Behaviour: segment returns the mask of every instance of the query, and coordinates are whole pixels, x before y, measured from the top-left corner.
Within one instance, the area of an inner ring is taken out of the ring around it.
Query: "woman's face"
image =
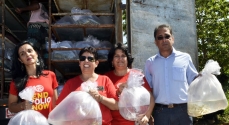
[[[84,52],[81,56],[80,58],[79,56],[80,60],[79,63],[82,73],[94,73],[95,68],[98,66],[99,62],[98,60],[95,60],[94,55],[88,52]]]
[[[18,51],[19,57],[19,61],[24,64],[27,65],[34,65],[35,63],[35,66],[38,58],[38,55],[36,51],[34,50],[32,46],[28,44],[25,44],[21,46]]]
[[[112,63],[114,67],[114,68],[118,70],[118,69],[122,69],[127,68],[128,63],[127,56],[122,50],[118,49],[115,51],[115,52]]]

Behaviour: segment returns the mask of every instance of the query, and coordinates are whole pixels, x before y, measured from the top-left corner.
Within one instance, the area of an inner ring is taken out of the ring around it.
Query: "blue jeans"
[[[193,122],[192,117],[189,116],[187,112],[187,104],[182,104],[184,105],[179,105],[172,107],[174,108],[170,108],[163,106],[155,106],[154,109],[153,113],[154,121],[154,125],[193,125]]]

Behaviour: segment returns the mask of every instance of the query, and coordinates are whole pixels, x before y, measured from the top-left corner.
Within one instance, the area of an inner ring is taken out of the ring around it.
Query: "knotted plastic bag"
[[[40,112],[30,109],[32,110],[25,110],[21,111],[15,115],[15,116],[11,118],[8,124],[9,125],[49,125],[47,120]],[[27,101],[33,102],[33,98],[35,91],[32,87],[27,87],[19,93],[19,96],[23,99]]]
[[[150,93],[141,85],[144,84],[143,78],[144,76],[141,71],[142,70],[136,69],[132,69],[129,74],[129,76],[127,82],[127,87],[123,89],[123,90],[119,98],[119,104],[118,102],[119,107],[119,111],[120,113],[125,119],[133,121],[137,121],[140,115],[144,114],[148,110],[150,103]]]
[[[196,117],[215,112],[219,110],[225,109],[228,105],[228,102],[225,95],[223,90],[221,84],[215,76],[220,74],[220,67],[217,61],[211,60],[209,60],[205,65],[205,66],[201,73],[202,75],[196,78],[191,84],[188,90],[188,114],[191,116]]]
[[[81,84],[81,90],[83,91],[76,91],[72,92],[60,103],[50,112],[48,120],[49,122],[50,123],[54,125],[101,125],[102,123],[102,116],[100,108],[98,103],[97,102],[88,92],[90,89],[97,89],[97,83],[93,83],[93,82],[88,81]]]

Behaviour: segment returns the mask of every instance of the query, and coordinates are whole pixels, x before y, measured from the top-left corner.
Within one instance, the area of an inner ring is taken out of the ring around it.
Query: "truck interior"
[[[82,47],[86,47],[88,45],[82,45],[79,43],[85,43],[85,38],[90,39],[97,40],[102,43],[107,42],[103,44],[105,46],[98,46],[98,44],[93,44],[99,52],[100,50],[102,54],[107,54],[112,47],[118,42],[122,42],[123,35],[122,30],[122,8],[120,4],[122,0],[73,0],[69,1],[61,0],[39,0],[39,2],[43,4],[47,10],[49,15],[49,29],[48,33],[49,35],[46,39],[47,45],[47,49],[49,54],[48,61],[48,69],[54,71],[57,75],[57,79],[60,85],[66,80],[80,74],[80,70],[77,55],[77,51],[79,51]],[[7,102],[9,87],[11,80],[10,71],[11,57],[12,51],[16,45],[22,41],[27,39],[27,23],[30,17],[30,12],[26,12],[19,14],[15,12],[15,8],[28,6],[30,1],[28,0],[0,0],[0,18],[1,22],[0,47],[0,107],[0,120],[1,124],[5,121],[6,123],[10,119],[11,115],[7,110]],[[103,73],[109,70],[108,69],[107,56],[101,55],[99,59],[100,63],[96,70],[97,73]],[[58,45],[64,41],[67,43],[71,42],[75,45],[71,47],[66,46],[62,47],[53,47],[52,45],[58,43]],[[86,23],[81,21],[76,22],[74,18],[80,17],[93,17],[94,20],[86,20]],[[66,57],[66,55],[59,55],[63,53],[68,54],[72,52],[76,54],[76,57],[72,58]],[[77,11],[79,10],[87,10],[85,11]]]

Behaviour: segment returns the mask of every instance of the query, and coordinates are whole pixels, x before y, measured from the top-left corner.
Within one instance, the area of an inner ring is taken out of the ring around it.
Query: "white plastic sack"
[[[213,60],[209,60],[206,64],[204,68],[201,73],[203,75],[201,76],[196,78],[191,84],[188,90],[188,114],[191,116],[195,117],[200,116],[218,111],[219,110],[225,109],[228,105],[228,102],[225,95],[220,82],[218,80],[213,74],[219,75],[220,73],[220,68],[221,68],[217,62]]]
[[[25,110],[21,111],[15,115],[15,116],[11,118],[8,124],[9,125],[49,125],[48,121],[47,120],[40,112],[33,110]]]
[[[96,89],[97,87],[97,82],[96,84],[91,82],[85,82],[81,84],[82,91],[78,91],[72,92],[59,104],[50,112],[48,120],[49,122],[50,123],[54,125],[101,125],[102,123],[102,116],[99,105],[95,99],[88,93],[86,92],[89,91],[91,89]]]
[[[99,59],[108,59],[109,50],[99,50],[97,51],[98,53]],[[100,41],[99,45],[100,43],[100,48],[108,48],[112,49],[112,44],[108,41]]]
[[[140,71],[132,69],[130,72],[127,82],[127,87],[123,89],[123,90],[119,98],[119,104],[118,102],[119,107],[119,111],[120,113],[125,119],[133,121],[137,121],[139,115],[146,113],[147,109],[148,110],[150,103],[150,93],[141,85],[144,84],[143,78],[144,76]]]
[[[76,24],[85,24],[89,25],[91,24],[95,25],[102,24],[99,22],[101,22],[99,18],[97,16],[93,15],[72,15],[73,19],[74,20]],[[76,13],[92,13],[90,10],[86,9],[81,10],[81,9],[74,7],[71,9],[71,13],[73,14]]]
[[[80,41],[73,43],[73,48],[81,48],[81,49],[85,47],[90,47],[93,45],[89,42],[85,41]],[[75,53],[78,57],[80,50],[76,50]]]
[[[32,110],[25,110],[21,111],[15,115],[15,116],[11,118],[8,124],[9,125],[49,125],[47,120],[40,112],[30,109]],[[22,99],[32,102],[33,100],[33,98],[35,91],[33,88],[34,87],[27,87],[19,93],[19,95]]]
[[[57,60],[72,60],[76,59],[74,60],[78,59],[78,54],[77,56],[73,50],[59,51],[56,50],[52,52],[52,59]],[[57,48],[72,48],[72,46],[73,46],[71,41],[63,41],[57,44],[58,45]]]

